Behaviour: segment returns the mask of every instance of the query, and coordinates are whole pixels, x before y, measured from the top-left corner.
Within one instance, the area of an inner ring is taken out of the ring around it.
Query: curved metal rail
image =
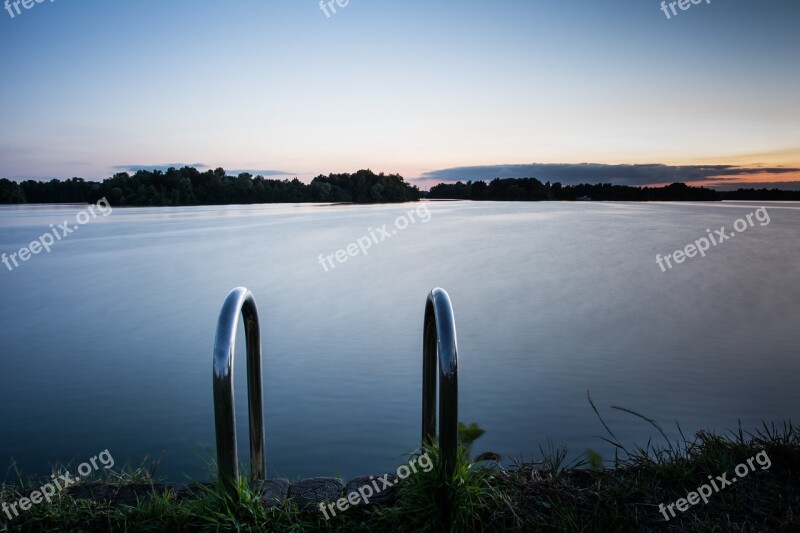
[[[445,290],[436,287],[428,296],[426,304],[424,322],[422,396],[422,437],[424,442],[431,443],[436,434],[436,406],[437,360],[439,369],[439,445],[442,453],[446,474],[451,474],[456,463],[458,448],[458,363],[456,330],[453,310],[449,296]]]
[[[250,448],[250,481],[265,481],[264,426],[262,395],[262,360],[258,312],[254,297],[248,289],[239,287],[229,293],[220,312],[215,339],[213,359],[213,390],[215,409],[215,423],[219,477],[234,495],[239,480],[233,385],[233,375],[236,335],[239,314],[243,316],[246,339]],[[439,443],[446,473],[451,474],[455,465],[458,451],[458,359],[457,340],[453,308],[447,291],[436,287],[427,297],[424,319],[422,405],[422,440],[430,444],[436,436],[437,407],[435,402],[437,394],[437,365],[439,392]]]
[[[213,359],[213,388],[218,470],[220,479],[226,484],[231,492],[235,494],[239,476],[238,468],[234,397],[233,392],[233,374],[236,336],[239,313],[243,316],[246,339],[250,450],[250,481],[261,481],[265,480],[264,429],[262,398],[262,386],[260,328],[256,302],[251,292],[247,288],[240,287],[231,291],[226,298],[219,316],[215,339]]]

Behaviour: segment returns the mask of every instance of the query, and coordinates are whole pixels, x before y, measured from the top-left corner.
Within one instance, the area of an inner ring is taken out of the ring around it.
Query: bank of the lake
[[[0,530],[41,532],[86,531],[449,531],[699,531],[792,531],[800,528],[800,429],[788,423],[778,427],[766,426],[751,433],[742,431],[722,437],[705,431],[682,443],[643,450],[620,450],[620,456],[606,467],[595,457],[588,457],[584,468],[567,468],[559,451],[544,452],[535,464],[521,464],[509,469],[467,461],[468,452],[464,449],[452,479],[443,478],[436,449],[429,450],[434,468],[419,471],[398,484],[396,497],[389,503],[347,509],[327,518],[316,506],[303,506],[293,499],[266,502],[259,490],[241,482],[236,498],[228,496],[222,485],[200,484],[179,489],[154,481],[145,470],[137,469],[103,482],[74,486],[51,502],[39,504],[10,521],[3,515]],[[7,502],[30,496],[36,485],[32,480],[27,490],[7,485],[2,488],[2,501]]]

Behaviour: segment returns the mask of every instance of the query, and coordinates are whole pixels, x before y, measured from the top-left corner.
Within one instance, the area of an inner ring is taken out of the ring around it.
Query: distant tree
[[[26,198],[23,190],[18,183],[9,180],[4,178],[5,179],[0,179],[0,204],[22,204],[26,203]]]
[[[666,187],[634,187],[608,184],[585,184],[565,186],[558,182],[552,184],[544,183],[534,178],[504,178],[492,180],[488,185],[484,181],[470,182],[442,183],[432,187],[428,197],[432,199],[461,199],[507,201],[573,200],[584,197],[588,197],[594,200],[617,201],[714,201],[722,199],[717,191],[700,187],[691,187],[679,182]]]
[[[488,199],[489,191],[489,187],[487,183],[483,181],[479,181],[472,184],[470,190],[470,199],[473,200],[479,201]]]
[[[455,183],[441,183],[434,186],[430,189],[428,197],[432,199],[470,199],[470,193],[472,185],[472,182],[464,183],[459,181]]]
[[[370,170],[361,170],[353,174],[331,174],[327,176],[317,176],[312,182],[311,187],[316,183],[325,183],[331,186],[337,201],[360,203],[387,203],[415,201],[421,197],[418,187],[407,184],[401,176],[395,175],[376,174]]]
[[[748,189],[740,189],[733,191],[722,191],[720,194],[724,200],[739,200],[762,201],[796,201],[800,200],[800,190],[782,190],[774,188],[769,190],[765,188],[757,189],[752,188]]]

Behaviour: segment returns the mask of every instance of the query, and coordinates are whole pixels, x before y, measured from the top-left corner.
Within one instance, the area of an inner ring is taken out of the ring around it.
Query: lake
[[[573,458],[592,448],[609,460],[614,453],[587,399],[587,390],[622,443],[664,442],[646,422],[609,406],[624,406],[659,421],[672,439],[678,436],[676,420],[688,437],[702,427],[720,432],[786,419],[799,414],[800,203],[517,203],[425,202],[418,205],[280,205],[113,209],[107,216],[97,216],[11,270],[0,263],[0,420],[0,461],[10,466],[12,457],[26,474],[50,474],[52,463],[80,462],[107,448],[118,463],[163,457],[157,473],[176,483],[206,478],[214,447],[211,365],[216,321],[226,294],[237,285],[250,288],[258,302],[262,329],[267,466],[270,477],[353,476],[393,470],[420,441],[422,325],[426,294],[436,286],[448,290],[459,330],[460,420],[478,423],[487,433],[475,443],[475,453],[491,450],[506,458],[534,459],[541,444],[567,445]],[[0,251],[11,255],[65,221],[73,222],[86,205],[0,206]],[[766,204],[769,223],[758,222],[700,255],[662,271],[655,259],[686,246],[754,211]],[[236,390],[240,460],[248,457],[244,341],[241,331],[237,347]],[[348,244],[371,242],[366,254]]]

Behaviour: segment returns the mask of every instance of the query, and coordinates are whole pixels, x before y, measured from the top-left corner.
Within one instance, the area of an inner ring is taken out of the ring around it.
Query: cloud
[[[800,168],[776,167],[744,167],[732,165],[696,165],[674,166],[662,164],[626,164],[614,165],[595,163],[565,164],[540,163],[457,167],[425,172],[419,179],[444,181],[444,182],[506,178],[536,177],[541,181],[560,182],[566,185],[585,183],[607,183],[639,186],[678,182],[724,181],[732,176],[756,174],[780,174],[800,172]]]
[[[165,171],[171,168],[179,169],[185,167],[192,167],[202,171],[213,168],[203,163],[167,163],[159,165],[121,165],[112,167],[115,171],[135,173],[137,171],[141,170],[153,172],[158,170]],[[226,169],[226,175],[237,175],[241,173],[249,173],[253,175],[270,176],[294,176],[296,173],[279,170],[269,169]]]
[[[265,177],[268,176],[294,176],[298,175],[297,173],[278,170],[247,169],[233,169],[229,170],[226,170],[226,173],[230,175],[237,175],[241,173],[248,173],[254,176],[260,175]]]
[[[130,172],[134,173],[140,170],[153,172],[157,170],[164,171],[168,170],[170,168],[174,168],[179,169],[185,167],[193,167],[199,169],[206,169],[210,167],[202,163],[167,163],[160,165],[121,165],[112,167],[115,171],[126,172]]]

